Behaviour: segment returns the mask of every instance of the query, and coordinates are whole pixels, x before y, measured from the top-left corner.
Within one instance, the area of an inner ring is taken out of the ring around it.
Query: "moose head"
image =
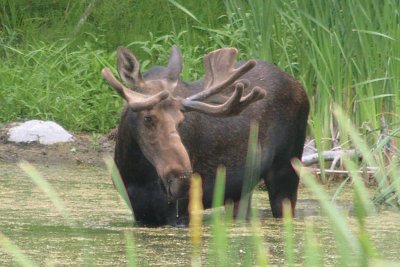
[[[140,69],[140,64],[134,55],[126,48],[119,48],[117,67],[120,77],[129,86],[127,87],[115,78],[110,69],[104,68],[101,73],[107,81],[126,102],[125,108],[134,114],[132,124],[132,136],[149,162],[153,165],[161,179],[168,197],[171,201],[186,197],[192,172],[191,162],[188,153],[183,144],[178,130],[180,125],[184,121],[186,112],[200,112],[212,116],[231,116],[239,113],[252,103],[263,98],[266,92],[258,87],[254,87],[244,96],[244,91],[249,86],[249,82],[239,78],[256,65],[256,61],[251,60],[241,64],[235,64],[237,50],[233,48],[226,48],[217,50],[206,55],[204,60],[205,72],[205,77],[202,83],[203,89],[190,94],[190,85],[180,80],[179,76],[182,70],[182,57],[178,48],[173,46],[167,67],[155,67],[142,76]],[[234,91],[229,95],[221,93],[229,88]],[[213,97],[212,103],[208,101]]]

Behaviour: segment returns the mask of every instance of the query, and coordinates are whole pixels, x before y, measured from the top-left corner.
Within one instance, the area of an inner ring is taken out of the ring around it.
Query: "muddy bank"
[[[112,156],[115,144],[114,141],[106,140],[100,136],[86,133],[74,133],[75,142],[61,143],[50,145],[43,145],[36,143],[18,144],[7,141],[7,131],[10,126],[3,126],[0,130],[0,162],[17,162],[21,160],[26,160],[33,163],[44,163],[49,164],[70,163],[96,165],[103,165],[103,157],[108,155]]]

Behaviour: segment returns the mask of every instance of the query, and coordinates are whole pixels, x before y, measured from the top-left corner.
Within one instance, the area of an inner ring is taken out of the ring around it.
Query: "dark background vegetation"
[[[131,0],[120,1],[116,0],[105,1],[101,0],[64,1],[50,0],[37,1],[21,0],[12,1],[1,0],[1,12],[0,22],[3,38],[12,33],[8,38],[13,38],[14,44],[20,44],[34,42],[39,40],[49,43],[64,39],[71,39],[76,46],[86,41],[98,38],[102,40],[95,46],[113,52],[117,46],[129,44],[134,41],[149,41],[149,34],[156,37],[168,34],[176,35],[189,29],[196,32],[193,36],[195,41],[205,45],[208,41],[207,32],[192,28],[198,23],[168,1],[149,0],[145,1]],[[211,1],[201,4],[197,1],[179,1],[189,10],[206,26],[212,28],[217,28],[227,22],[223,1]]]
[[[178,35],[183,34],[198,46],[207,47],[210,41],[206,31],[192,28],[193,24],[199,24],[168,1],[136,1],[132,0],[122,1],[104,1],[100,0],[68,1],[47,0],[39,1],[20,0],[14,1],[0,0],[0,56],[1,60],[0,83],[0,121],[4,122],[36,118],[55,120],[74,131],[88,131],[105,132],[116,125],[122,101],[114,98],[103,82],[99,72],[105,64],[115,65],[115,51],[118,46],[131,44],[136,41],[135,54],[141,59],[144,69],[148,64],[163,63],[168,57],[169,49]],[[198,19],[211,28],[224,23],[224,3],[219,1],[211,1],[205,5],[199,5],[197,1],[185,1],[185,6],[198,14]],[[201,50],[197,55],[200,63]]]

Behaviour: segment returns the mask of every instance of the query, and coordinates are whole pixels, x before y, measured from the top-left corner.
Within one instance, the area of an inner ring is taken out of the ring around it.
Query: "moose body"
[[[273,65],[263,61],[234,62],[237,51],[231,48],[220,49],[205,56],[205,79],[188,84],[178,78],[182,68],[182,59],[178,49],[174,46],[167,67],[156,67],[142,76],[136,59],[125,47],[118,50],[118,68],[121,78],[132,87],[132,91],[117,81],[108,69],[104,69],[102,73],[109,83],[127,102],[122,113],[116,140],[115,161],[125,185],[131,202],[136,220],[144,225],[186,224],[188,220],[188,192],[191,174],[196,171],[202,177],[203,203],[205,208],[211,208],[217,167],[221,165],[226,166],[225,200],[237,203],[241,198],[244,181],[250,126],[253,121],[257,121],[259,125],[258,143],[260,150],[260,179],[264,179],[269,195],[273,217],[282,217],[282,203],[286,198],[290,201],[293,213],[296,204],[299,179],[291,165],[291,158],[301,158],[304,143],[309,106],[308,99],[301,85],[289,75],[283,72]]]

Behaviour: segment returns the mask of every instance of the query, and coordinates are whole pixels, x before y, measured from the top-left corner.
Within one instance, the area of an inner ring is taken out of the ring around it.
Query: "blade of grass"
[[[368,215],[371,215],[375,213],[375,207],[370,199],[368,191],[364,184],[363,180],[358,171],[359,169],[357,165],[351,160],[347,157],[343,157],[343,162],[346,169],[350,172],[350,176],[352,180],[354,189],[355,197],[356,197],[358,202],[361,207],[363,212],[360,216],[364,217]]]
[[[375,209],[374,204],[369,200],[368,192],[363,183],[362,179],[358,173],[358,169],[355,163],[346,157],[343,160],[346,169],[349,171],[352,178],[354,190],[354,202],[355,212],[358,223],[358,238],[361,250],[361,254],[360,256],[361,262],[360,266],[369,266],[370,260],[377,257],[377,253],[374,245],[370,239],[366,229],[365,220],[366,216],[374,213]]]
[[[111,177],[119,195],[123,200],[131,211],[133,213],[133,209],[130,202],[129,197],[124,184],[121,177],[118,169],[114,161],[111,157],[106,157],[103,159],[111,176]]]
[[[319,120],[319,118],[316,118],[314,119],[312,127],[315,139],[315,144],[317,149],[318,155],[318,160],[321,171],[321,181],[324,183],[326,183],[325,167],[324,166],[325,162],[323,157],[323,153],[322,134],[322,128],[323,128]]]
[[[201,266],[201,255],[202,233],[202,220],[203,216],[202,191],[202,183],[200,175],[194,174],[191,182],[189,196],[189,211],[190,217],[189,230],[191,238],[192,244],[192,267]]]
[[[55,190],[47,180],[45,180],[35,167],[26,161],[21,161],[18,165],[31,179],[46,195],[66,221],[71,225],[75,225],[74,221],[68,210],[58,195]]]
[[[26,255],[24,253],[20,248],[16,245],[6,236],[2,233],[0,231],[0,247],[2,247],[8,254],[12,256],[15,261],[20,265],[25,267],[29,267],[38,266]]]
[[[252,209],[251,214],[251,218],[252,240],[253,244],[256,249],[255,253],[256,253],[257,266],[265,267],[269,265],[268,252],[268,250],[266,246],[263,241],[263,233],[257,209]]]
[[[321,255],[320,247],[315,236],[315,235],[312,224],[308,223],[306,223],[305,236],[304,257],[304,262],[303,266],[313,267],[314,266],[316,267],[323,266]]]
[[[170,2],[172,4],[187,15],[200,24],[201,24],[201,23],[194,14],[193,14],[183,6],[175,1],[173,0],[168,0],[168,2]]]
[[[336,190],[334,194],[331,199],[332,202],[334,202],[339,195],[343,190],[345,186],[348,182],[350,179],[350,177],[347,177],[339,186]]]
[[[226,174],[226,169],[224,166],[220,166],[217,170],[216,180],[214,189],[213,202],[212,207],[215,208],[222,206],[224,203],[225,184]]]
[[[317,198],[321,205],[322,209],[329,219],[330,226],[334,232],[338,249],[338,253],[340,256],[340,260],[339,265],[348,262],[352,259],[352,254],[357,254],[360,250],[359,245],[357,241],[346,222],[346,218],[334,205],[329,199],[329,196],[325,193],[323,188],[318,184],[313,176],[306,168],[302,168],[300,161],[295,158],[292,163],[294,168],[301,178],[306,185]]]
[[[287,266],[291,267],[295,265],[294,244],[293,229],[293,221],[292,214],[291,205],[289,201],[284,201],[283,206],[283,223],[284,227],[285,249],[285,266]]]
[[[258,122],[254,121],[251,124],[250,129],[248,145],[248,152],[246,160],[245,176],[241,196],[239,207],[238,219],[243,220],[247,218],[249,214],[253,189],[259,180],[260,174],[260,165],[261,161],[260,150],[258,141],[258,137],[259,127]]]
[[[127,231],[123,234],[125,235],[126,246],[125,244],[126,253],[128,264],[129,267],[133,267],[137,266],[136,263],[135,247],[133,234]]]
[[[392,37],[386,34],[384,34],[380,32],[372,31],[368,30],[354,29],[353,30],[353,31],[361,33],[363,33],[377,36],[389,39],[390,40],[394,41],[396,40]]]
[[[388,186],[390,186],[390,181],[387,180],[388,176],[386,173],[386,169],[384,165],[384,161],[378,159],[382,159],[382,153],[371,153],[371,150],[365,140],[363,140],[358,132],[340,107],[336,107],[334,111],[335,116],[342,131],[349,136],[354,145],[361,153],[364,161],[366,165],[372,167],[377,168],[374,177],[378,183],[378,187],[377,192],[379,192],[387,189]]]
[[[364,160],[368,163],[369,166],[376,166],[376,163],[370,150],[368,146],[358,133],[358,132],[352,124],[349,119],[345,114],[342,109],[338,106],[337,105],[334,109],[334,114],[339,124],[339,127],[348,135],[349,135],[354,144],[360,151],[362,155]]]
[[[230,265],[226,252],[228,248],[228,242],[227,223],[226,219],[224,220],[219,209],[215,209],[212,216],[212,224],[211,226],[213,247],[212,254],[213,265],[222,267]],[[226,171],[225,167],[221,166],[217,169],[217,173],[214,191],[213,202],[213,207],[216,208],[221,207],[224,203],[225,181],[226,175]]]

